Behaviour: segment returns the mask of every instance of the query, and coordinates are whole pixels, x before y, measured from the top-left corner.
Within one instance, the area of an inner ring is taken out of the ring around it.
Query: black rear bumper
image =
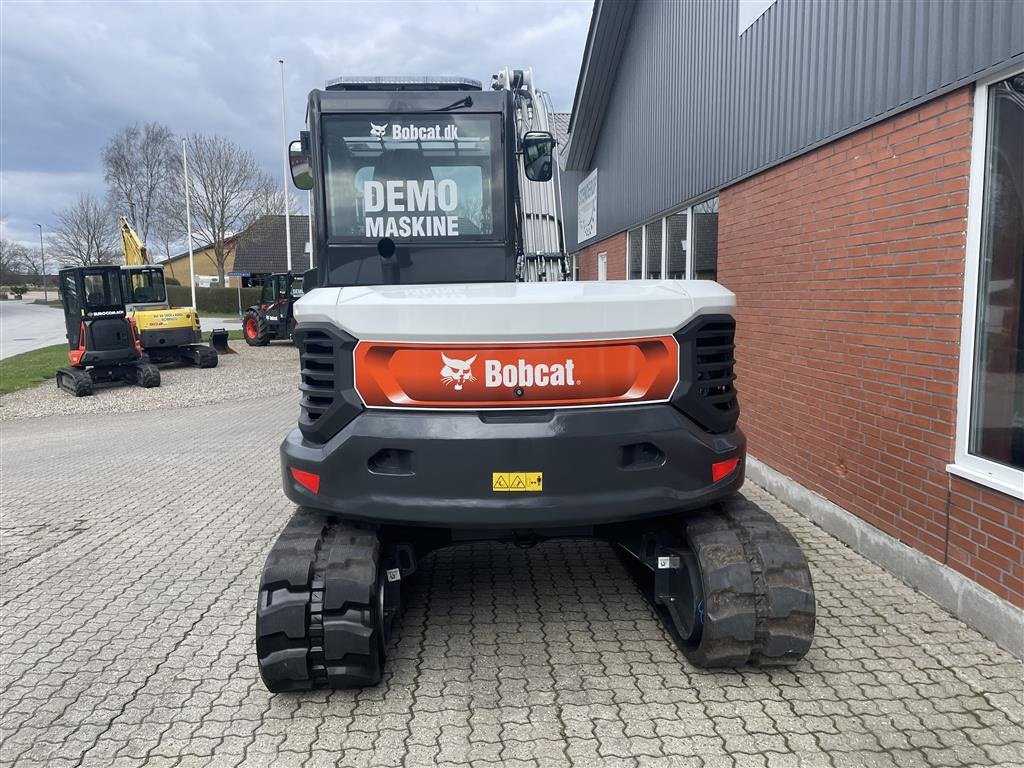
[[[670,404],[511,412],[420,412],[365,410],[325,444],[307,441],[296,428],[280,446],[285,494],[298,504],[377,523],[482,528],[531,528],[604,524],[700,506],[736,491],[743,482],[746,441],[739,429],[715,435],[704,432]],[[493,473],[526,473],[532,481],[542,474],[542,491],[495,491]],[[717,482],[712,481],[712,464],[739,456],[738,468]],[[295,479],[291,468],[320,476],[316,494]]]

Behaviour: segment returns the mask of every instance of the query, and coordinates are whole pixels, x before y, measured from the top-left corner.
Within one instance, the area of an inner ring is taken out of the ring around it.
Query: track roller
[[[391,565],[391,559],[383,555],[377,533],[333,520],[319,513],[299,508],[269,552],[262,576],[256,617],[256,647],[259,670],[266,687],[273,692],[319,688],[350,688],[376,685],[381,679],[390,625],[398,609],[398,594],[403,571]]]
[[[696,666],[705,668],[779,665],[795,663],[805,656],[812,643],[815,623],[815,600],[809,568],[801,549],[789,531],[757,506],[740,496],[680,518],[673,535],[646,539],[645,552],[631,553],[654,571],[653,601],[687,659]]]

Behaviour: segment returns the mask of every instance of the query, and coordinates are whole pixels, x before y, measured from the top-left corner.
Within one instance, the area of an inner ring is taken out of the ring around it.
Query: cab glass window
[[[502,218],[499,118],[491,115],[412,114],[404,115],[325,115],[322,124],[325,164],[328,223],[331,240],[368,240],[374,242],[386,237],[398,241],[495,240],[505,236]]]
[[[110,269],[96,272],[86,271],[83,276],[84,292],[84,306],[89,309],[99,309],[111,307],[118,307],[122,305],[120,274],[118,270]]]
[[[163,271],[159,269],[147,269],[145,270],[129,270],[129,282],[131,293],[130,300],[137,303],[162,303],[166,301],[166,292]]]

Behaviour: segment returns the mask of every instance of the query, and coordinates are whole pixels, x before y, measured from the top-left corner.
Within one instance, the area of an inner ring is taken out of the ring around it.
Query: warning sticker
[[[492,476],[492,492],[541,492],[543,488],[543,472],[523,472],[501,473],[494,472]]]

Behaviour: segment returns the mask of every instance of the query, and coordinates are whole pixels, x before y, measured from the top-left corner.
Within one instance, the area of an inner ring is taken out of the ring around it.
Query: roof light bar
[[[474,79],[451,76],[342,76],[328,81],[326,85],[326,90],[368,91],[372,90],[427,91],[482,91],[482,82]]]

